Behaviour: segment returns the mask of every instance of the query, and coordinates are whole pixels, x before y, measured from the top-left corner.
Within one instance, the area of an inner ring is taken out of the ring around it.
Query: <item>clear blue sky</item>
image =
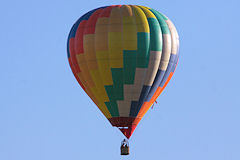
[[[1,2],[0,11],[0,43],[1,49],[0,72],[0,160],[92,160],[96,159],[113,160],[121,159],[142,160],[225,160],[240,160],[240,154],[240,77],[239,64],[240,56],[239,52],[240,48],[239,40],[240,34],[239,8],[240,2],[236,0],[203,0],[199,1],[185,0],[137,0],[98,0],[64,0],[43,0],[39,1],[21,0],[10,0]],[[118,129],[112,127],[105,118],[78,85],[71,71],[67,60],[66,49],[67,36],[72,25],[81,15],[90,10],[101,6],[113,4],[137,4],[151,7],[165,14],[173,21],[177,28],[180,36],[180,54],[179,64],[171,81],[163,93],[158,99],[158,104],[147,113],[135,131],[130,141],[131,155],[123,158],[119,154],[120,141],[124,138]]]

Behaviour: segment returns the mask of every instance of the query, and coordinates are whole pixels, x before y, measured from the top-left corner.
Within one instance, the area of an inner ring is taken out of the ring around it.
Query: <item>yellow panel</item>
[[[121,9],[123,16],[123,40],[123,49],[126,50],[137,50],[137,32],[136,28],[135,17],[133,15],[132,10],[130,6],[125,6],[121,8]]]
[[[107,63],[110,61],[108,60],[98,60],[99,69],[101,74],[104,85],[113,85],[111,70],[109,69],[109,65]]]
[[[88,65],[88,69],[90,70],[94,70],[98,69],[98,64],[96,60],[89,60],[91,61],[87,61]]]
[[[85,57],[84,54],[76,54],[76,56],[78,64],[85,63],[86,59],[85,61]]]
[[[123,5],[123,7],[122,5],[120,9],[122,14],[125,18],[126,17],[133,16],[133,13],[131,7],[128,5]]]
[[[100,51],[96,50],[96,56],[97,60],[108,60],[109,59],[108,54],[108,50],[104,51]]]
[[[147,9],[152,9],[150,8],[145,6],[141,6]]]
[[[137,29],[137,32],[145,32],[150,33],[150,31],[148,23],[147,18],[144,13],[140,8],[136,6],[132,6],[133,11],[135,16]]]
[[[77,72],[77,75],[81,81],[85,88],[89,88],[88,84],[86,80],[84,78],[83,72],[79,72],[78,74]]]
[[[112,76],[109,63],[108,55],[108,51],[96,51],[97,60],[99,69],[104,85],[113,85]]]
[[[97,105],[100,110],[105,116],[107,118],[112,118],[112,117],[106,106],[104,102],[99,102],[101,103],[97,103],[99,104]]]
[[[95,49],[96,57],[99,69],[100,74],[104,85],[113,85],[112,77],[109,60],[108,45],[108,28],[109,18],[103,17],[97,20],[95,31]]]
[[[109,19],[105,17],[102,17],[97,20],[95,31],[95,50],[98,51],[107,51],[108,49],[108,27]]]
[[[121,32],[122,30],[122,15],[120,9],[121,8],[115,7],[113,9],[112,7],[111,13],[109,19],[109,26],[108,31],[111,32]]]
[[[123,68],[123,53],[122,32],[122,16],[121,9],[118,7],[113,7],[109,18],[108,37],[108,43],[109,63],[111,68]]]
[[[108,35],[109,54],[110,66],[112,68],[123,68],[123,52],[122,35],[123,37],[122,32],[109,32]]]
[[[99,98],[100,96],[103,101],[104,102],[110,101],[109,100],[109,99],[104,87],[104,85],[102,83],[101,79],[101,75],[100,75],[98,70],[90,70],[91,75],[93,79],[98,90]]]
[[[139,6],[144,12],[147,18],[156,18],[154,14],[150,11],[149,11],[147,7],[141,6]]]
[[[95,103],[99,103],[97,99],[94,95],[89,88],[86,88],[86,92],[90,98],[92,98]]]
[[[90,88],[93,93],[97,99],[99,103],[101,102],[101,98],[99,97],[97,87],[93,86],[95,87]]]
[[[94,34],[86,34],[88,35],[84,35],[83,40],[85,41],[83,42],[84,48],[84,53],[86,61],[96,61],[95,49]]]
[[[80,80],[85,88],[86,92],[89,96],[90,97],[93,99],[95,99],[93,100],[97,102],[97,100],[93,93],[92,92],[87,84],[87,83],[84,78],[82,72],[78,72],[80,73],[77,73],[77,75]]]
[[[86,61],[84,57],[84,54],[79,54],[77,55],[76,55],[79,67],[80,67],[81,71],[81,73],[87,83],[87,86],[90,88],[94,87],[95,85],[93,81],[92,80],[91,76],[88,71],[88,67]]]
[[[98,101],[98,104],[97,105],[100,110],[105,116],[105,117],[110,118],[111,116],[110,112],[108,111],[107,107],[103,101],[102,102],[101,96],[100,98],[98,93],[96,97]],[[90,89],[95,93],[99,92],[97,91],[99,90],[95,87]]]
[[[123,68],[123,58],[119,59],[110,59],[110,64],[111,68]]]

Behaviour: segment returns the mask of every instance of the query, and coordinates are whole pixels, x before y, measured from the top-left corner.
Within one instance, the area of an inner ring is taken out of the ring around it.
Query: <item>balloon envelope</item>
[[[75,77],[83,89],[98,107],[104,115],[110,122],[114,126],[118,127],[127,138],[129,139],[137,125],[147,111],[156,100],[163,90],[171,78],[175,70],[178,61],[178,57],[179,40],[177,32],[172,22],[164,15],[148,7],[132,5],[117,5],[98,8],[91,11],[79,18],[70,31],[67,44],[68,59],[73,73]]]

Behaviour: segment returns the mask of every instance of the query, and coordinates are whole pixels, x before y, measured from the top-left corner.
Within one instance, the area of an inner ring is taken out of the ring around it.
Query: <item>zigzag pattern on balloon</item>
[[[100,8],[90,11],[77,20],[70,31],[67,44],[68,57],[69,63],[74,75],[81,86],[113,126],[120,127],[129,127],[127,128],[119,128],[128,139],[141,119],[147,111],[156,100],[168,83],[174,72],[178,61],[179,41],[177,32],[173,24],[166,16],[152,9],[143,6],[129,5],[115,5]]]

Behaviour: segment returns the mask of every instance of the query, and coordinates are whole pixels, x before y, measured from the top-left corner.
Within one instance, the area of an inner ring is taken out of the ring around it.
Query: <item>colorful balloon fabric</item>
[[[172,22],[167,17],[153,9],[147,7],[134,5],[115,5],[113,6],[108,6],[95,9],[87,13],[77,20],[70,31],[67,44],[68,59],[73,73],[79,84],[110,122],[114,126],[118,127],[127,138],[130,138],[134,130],[144,115],[164,89],[174,73],[178,61],[179,39],[178,34]]]

